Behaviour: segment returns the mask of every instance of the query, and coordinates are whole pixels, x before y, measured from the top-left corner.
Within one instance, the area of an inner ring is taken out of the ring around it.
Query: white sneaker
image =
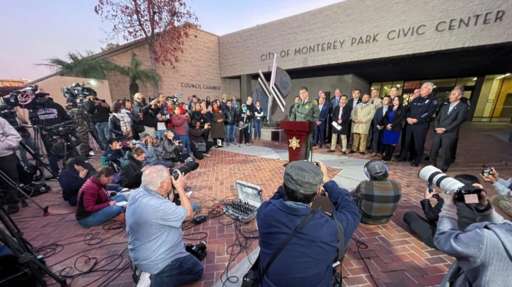
[[[89,156],[95,156],[95,152],[92,150],[90,151],[89,152]]]

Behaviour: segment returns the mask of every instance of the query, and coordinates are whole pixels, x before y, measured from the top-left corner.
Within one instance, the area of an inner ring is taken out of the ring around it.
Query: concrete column
[[[241,75],[240,86],[240,90],[241,102],[244,103],[246,102],[247,98],[247,97],[252,95],[252,91],[251,76],[249,75]]]

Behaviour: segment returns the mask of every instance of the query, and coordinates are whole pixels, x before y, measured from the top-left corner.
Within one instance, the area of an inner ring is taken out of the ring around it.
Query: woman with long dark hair
[[[212,106],[213,114],[213,121],[211,127],[211,135],[216,147],[222,147],[225,136],[224,133],[224,116],[220,108],[220,106],[218,102],[213,102],[213,108]]]
[[[381,123],[384,129],[382,137],[382,143],[384,146],[383,160],[387,161],[391,160],[391,159],[396,147],[400,140],[400,135],[403,125],[404,118],[405,114],[402,107],[402,101],[400,97],[393,98],[391,107],[388,110]]]

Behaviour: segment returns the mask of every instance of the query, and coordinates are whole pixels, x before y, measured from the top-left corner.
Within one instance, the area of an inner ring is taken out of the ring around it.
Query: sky
[[[2,7],[0,11],[0,25],[2,34],[0,48],[0,79],[18,79],[33,80],[52,73],[53,69],[44,65],[50,58],[65,58],[68,52],[86,53],[88,51],[97,52],[108,43],[120,41],[111,32],[111,24],[102,20],[94,11],[95,0],[2,0]],[[201,29],[220,35],[236,31],[335,3],[341,0],[188,0],[188,4],[197,17]]]

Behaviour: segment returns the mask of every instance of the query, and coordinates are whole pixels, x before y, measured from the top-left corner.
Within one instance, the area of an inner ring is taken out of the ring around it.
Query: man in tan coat
[[[371,124],[375,111],[375,106],[369,103],[371,97],[367,94],[364,94],[360,103],[353,109],[351,114],[352,120],[352,136],[353,138],[352,151],[355,152],[359,151],[361,154],[365,154],[367,145],[368,135]]]

